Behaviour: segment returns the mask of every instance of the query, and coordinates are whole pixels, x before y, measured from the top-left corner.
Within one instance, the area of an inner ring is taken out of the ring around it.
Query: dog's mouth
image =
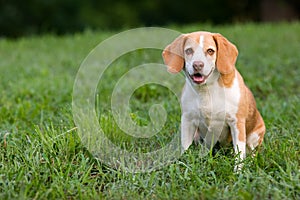
[[[211,75],[215,68],[213,67],[209,73],[207,74],[209,75],[204,75],[198,71],[196,71],[192,74],[189,73],[185,68],[184,66],[184,70],[183,70],[187,78],[192,82],[198,85],[204,84],[209,76]]]
[[[204,83],[207,77],[208,76],[205,76],[200,73],[195,73],[192,75],[190,75],[190,77],[194,83],[199,84],[200,84]]]

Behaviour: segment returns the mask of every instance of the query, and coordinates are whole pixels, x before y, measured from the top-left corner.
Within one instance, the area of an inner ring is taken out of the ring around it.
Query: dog
[[[201,140],[208,148],[213,147],[218,141],[222,146],[232,142],[237,161],[235,165],[235,171],[239,171],[242,167],[242,160],[246,157],[246,153],[250,150],[251,152],[262,143],[265,132],[265,125],[262,117],[256,107],[256,103],[252,93],[245,84],[242,77],[235,67],[238,54],[237,47],[219,33],[201,32],[195,32],[181,35],[165,48],[162,55],[169,72],[173,73],[184,72],[186,80],[181,97],[181,107],[182,111],[181,120],[181,144],[183,152],[188,149],[192,142],[199,143]]]

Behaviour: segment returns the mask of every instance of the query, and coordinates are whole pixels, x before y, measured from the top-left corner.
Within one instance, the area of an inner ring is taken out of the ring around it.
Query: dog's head
[[[222,75],[226,75],[232,73],[235,68],[235,64],[238,53],[237,48],[224,37],[221,34],[205,32],[195,32],[187,34],[182,34],[177,38],[169,45],[164,49],[163,54],[164,61],[167,66],[169,71],[173,73],[179,72],[184,68],[186,74],[191,81],[195,84],[200,85],[205,83],[210,77],[213,73],[215,69]]]

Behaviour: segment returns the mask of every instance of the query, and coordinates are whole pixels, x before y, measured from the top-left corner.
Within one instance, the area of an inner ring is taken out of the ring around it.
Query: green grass
[[[14,40],[0,39],[0,199],[173,199],[300,199],[300,148],[300,113],[300,55],[300,23],[283,24],[253,24],[222,26],[197,25],[172,28],[184,32],[203,30],[221,33],[238,46],[240,54],[236,66],[253,92],[267,128],[264,142],[257,157],[245,159],[245,168],[241,174],[233,173],[234,158],[231,153],[219,152],[215,155],[199,156],[197,147],[193,146],[177,160],[162,168],[148,173],[130,173],[115,169],[95,160],[80,142],[72,115],[72,89],[76,74],[80,64],[86,56],[98,43],[114,34],[109,32],[90,32],[60,37],[50,35]],[[167,144],[179,126],[180,110],[178,103],[168,90],[157,85],[146,86],[137,90],[131,100],[131,115],[137,124],[147,125],[149,121],[148,110],[153,103],[161,102],[168,112],[168,121],[163,131],[150,139],[138,139],[127,135],[117,128],[109,108],[111,90],[118,78],[132,66],[150,61],[162,62],[159,51],[151,50],[142,50],[124,56],[115,62],[99,85],[97,103],[99,120],[109,138],[116,144],[133,151],[140,149],[144,151],[151,151]],[[126,66],[123,71],[113,69],[119,66]]]

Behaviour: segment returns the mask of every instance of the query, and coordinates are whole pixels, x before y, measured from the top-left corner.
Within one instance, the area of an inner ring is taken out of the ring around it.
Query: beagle
[[[187,150],[194,140],[195,144],[201,141],[209,148],[212,147],[218,142],[222,145],[232,142],[235,154],[237,155],[238,162],[235,166],[235,171],[241,170],[242,165],[241,161],[246,157],[246,151],[253,150],[262,143],[265,131],[264,121],[256,107],[256,103],[252,94],[245,84],[242,77],[235,67],[235,63],[238,55],[238,51],[236,47],[223,36],[217,33],[203,32],[195,32],[187,34],[182,34],[169,45],[164,50],[162,55],[169,72],[176,73],[183,71],[186,78],[186,82],[182,92],[181,101],[182,116],[181,117],[181,145],[183,151]]]

